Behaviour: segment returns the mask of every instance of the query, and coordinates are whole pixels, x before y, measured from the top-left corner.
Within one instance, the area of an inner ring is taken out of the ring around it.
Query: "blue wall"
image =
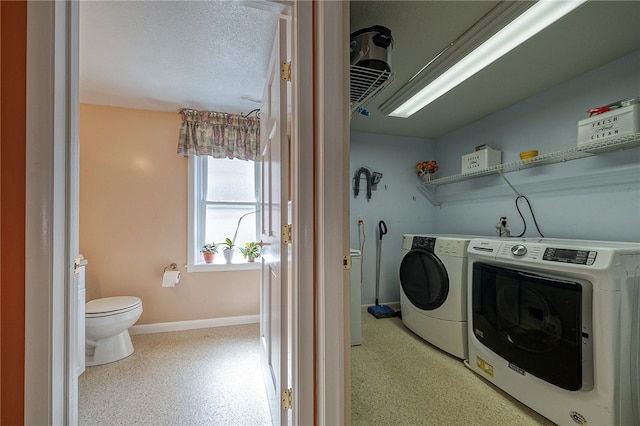
[[[426,139],[352,132],[351,136],[350,157],[351,189],[350,194],[350,239],[352,248],[361,248],[364,233],[364,244],[362,298],[363,304],[373,304],[375,300],[376,248],[379,241],[377,233],[379,221],[385,221],[388,233],[382,238],[380,273],[380,302],[399,301],[398,273],[401,256],[402,235],[406,233],[421,233],[432,232],[435,228],[435,208],[417,191],[417,186],[420,182],[415,172],[415,166],[417,162],[434,158],[435,147],[433,141]],[[354,198],[353,184],[355,171],[361,167],[367,167],[384,175],[370,200],[366,200],[366,183],[362,174],[359,195]],[[357,227],[357,216],[363,217],[364,225]]]
[[[541,155],[576,147],[577,122],[588,117],[585,110],[621,99],[640,96],[640,51],[628,56],[499,112],[434,140],[352,132],[351,137],[351,177],[357,168],[366,166],[385,175],[368,203],[365,198],[366,188],[363,180],[359,197],[355,198],[351,190],[351,247],[358,248],[363,240],[357,224],[357,216],[363,217],[366,240],[364,255],[363,304],[374,303],[375,278],[376,232],[379,219],[386,222],[389,232],[383,239],[380,287],[380,302],[385,303],[399,300],[398,273],[401,256],[401,241],[403,233],[451,233],[485,235],[495,235],[494,227],[499,216],[508,216],[512,234],[517,235],[523,231],[523,225],[515,206],[516,195],[500,176],[494,175],[437,187],[436,194],[442,205],[434,207],[415,187],[420,183],[413,168],[418,161],[436,159],[441,167],[437,177],[460,174],[462,156],[473,151],[475,145],[486,144],[502,151],[502,163],[518,160],[520,151],[538,149]],[[640,241],[640,148],[635,148],[509,173],[505,175],[518,191],[529,199],[544,237],[625,241]],[[527,222],[526,236],[538,236],[526,203],[519,203]]]
[[[602,154],[592,157],[514,172],[505,175],[518,191],[529,199],[544,237],[628,241],[640,241],[640,147],[627,150]],[[587,109],[622,99],[640,96],[640,51],[621,59],[440,138],[436,142],[436,152],[443,176],[460,173],[462,155],[472,152],[475,146],[483,144],[502,150],[502,163],[518,160],[520,152],[535,149],[543,155],[576,147],[577,141],[577,121],[588,118]],[[437,195],[445,202],[436,211],[436,230],[447,234],[451,232],[477,234],[493,233],[498,217],[507,215],[513,235],[519,235],[524,228],[515,206],[515,194],[500,176],[495,175],[454,184],[437,187]],[[518,203],[527,221],[526,236],[538,236],[526,203]]]

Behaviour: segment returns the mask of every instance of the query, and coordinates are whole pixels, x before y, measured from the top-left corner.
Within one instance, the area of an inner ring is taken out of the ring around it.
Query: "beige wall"
[[[144,324],[259,314],[259,270],[187,273],[184,267],[187,261],[187,159],[176,154],[180,117],[178,113],[137,110],[82,104],[80,111],[80,250],[89,262],[86,271],[87,300],[108,296],[131,295],[142,298],[144,311],[137,324]],[[163,268],[173,262],[177,263],[181,274],[181,282],[174,288],[161,288]]]

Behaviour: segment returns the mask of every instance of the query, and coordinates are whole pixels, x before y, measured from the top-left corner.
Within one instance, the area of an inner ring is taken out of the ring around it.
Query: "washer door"
[[[521,374],[527,373],[567,391],[590,390],[593,385],[593,351],[589,317],[584,316],[592,311],[591,283],[584,280],[554,276],[551,271],[541,274],[475,261],[472,268],[471,305],[471,320],[474,339],[500,357],[515,371]]]
[[[449,292],[449,278],[445,267],[441,260],[431,252],[423,248],[415,248],[408,252],[404,257],[401,263],[400,270],[400,280],[403,291],[411,303],[417,308],[428,311],[437,309],[445,303]]]

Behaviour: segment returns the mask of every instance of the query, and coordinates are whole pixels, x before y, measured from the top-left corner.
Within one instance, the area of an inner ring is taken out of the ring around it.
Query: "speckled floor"
[[[247,325],[131,336],[136,352],[126,359],[110,364],[88,368],[79,378],[79,425],[185,425],[244,425],[259,426],[271,424],[260,364],[258,323]],[[487,426],[554,425],[549,421],[483,380],[464,366],[461,361],[432,346],[406,329],[399,318],[377,319],[363,311],[363,344],[352,348],[352,424],[356,426],[461,425]]]
[[[259,341],[259,324],[246,325],[131,336],[136,351],[129,357],[114,363],[89,368],[79,377],[79,425],[267,425],[271,423],[260,362]]]
[[[399,318],[376,319],[365,311],[362,317],[363,345],[352,347],[352,424],[372,426],[411,425],[468,425],[481,426],[552,425],[554,424],[488,383],[464,366],[463,362],[427,343],[407,329]]]

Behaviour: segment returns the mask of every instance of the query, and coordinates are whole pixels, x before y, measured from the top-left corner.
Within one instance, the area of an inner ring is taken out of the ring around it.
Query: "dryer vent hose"
[[[364,167],[360,167],[360,168],[356,170],[355,176],[354,191],[354,197],[358,196],[360,188],[360,178],[361,174],[364,174],[367,185],[367,200],[371,199],[372,192],[371,183],[371,172],[368,168]]]

